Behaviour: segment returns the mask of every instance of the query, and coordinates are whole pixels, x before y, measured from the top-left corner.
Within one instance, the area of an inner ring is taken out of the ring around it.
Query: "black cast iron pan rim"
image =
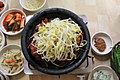
[[[25,57],[28,62],[34,67],[38,70],[44,73],[55,75],[65,74],[72,71],[78,67],[83,63],[87,56],[89,51],[90,45],[89,41],[90,43],[90,35],[85,23],[83,21],[79,16],[72,12],[68,10],[60,8],[50,8],[48,9],[47,9],[43,11],[36,13],[27,23],[22,33],[21,40],[22,50]],[[25,44],[26,44],[27,30],[30,28],[26,26],[30,26],[28,25],[35,21],[35,18],[39,16],[39,14],[40,14],[50,11],[55,11],[53,12],[60,11],[65,11],[63,12],[68,13],[75,17],[75,19],[77,19],[80,23],[82,26],[83,28],[84,26],[84,30],[86,33],[86,35],[88,43],[86,46],[86,49],[84,53],[82,54],[84,54],[81,59],[77,62],[75,63],[77,64],[71,65],[71,67],[63,69],[57,70],[53,70],[40,67],[39,65],[35,63],[36,62],[32,60],[28,54],[29,54],[27,50],[27,48]]]

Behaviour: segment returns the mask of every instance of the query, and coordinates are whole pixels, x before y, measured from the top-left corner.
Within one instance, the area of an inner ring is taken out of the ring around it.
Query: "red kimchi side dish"
[[[24,28],[25,22],[25,16],[20,12],[12,12],[8,14],[7,15],[3,21],[3,25],[6,31],[9,32],[15,32],[19,31]]]

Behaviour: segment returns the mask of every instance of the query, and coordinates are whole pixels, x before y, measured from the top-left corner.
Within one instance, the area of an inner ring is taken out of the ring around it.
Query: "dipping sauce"
[[[25,3],[26,5],[25,6],[29,9],[38,9],[41,5],[42,7],[42,5],[44,1],[45,0],[26,0]]]
[[[106,44],[104,40],[105,39],[99,38],[101,37],[98,37],[94,38],[95,43],[94,46],[101,52],[103,52],[106,48]]]
[[[1,0],[0,3],[0,13],[4,8],[4,4]]]

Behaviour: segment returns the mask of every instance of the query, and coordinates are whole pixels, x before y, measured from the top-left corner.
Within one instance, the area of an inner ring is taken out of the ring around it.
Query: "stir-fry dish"
[[[96,71],[93,75],[92,80],[114,80],[113,77],[112,73],[106,70],[100,70]]]
[[[13,32],[21,31],[19,30],[23,29],[25,22],[25,17],[22,13],[18,12],[12,12],[8,14],[5,18],[3,22],[3,25],[6,31],[8,32],[12,31]]]
[[[71,18],[67,19],[60,20],[59,18],[56,18],[52,20],[48,20],[46,17],[42,22],[42,23],[36,26],[36,31],[32,37],[31,36],[32,40],[30,44],[31,53],[34,54],[38,54],[41,58],[42,59],[48,62],[50,61],[50,62],[54,63],[54,61],[62,61],[76,59],[77,57],[76,53],[74,52],[76,51],[80,50],[79,49],[87,44],[87,41],[85,40],[83,40],[83,33],[79,25],[72,20]]]
[[[3,54],[4,58],[1,63],[1,64],[5,70],[9,73],[14,73],[20,71],[23,67],[24,60],[23,56],[22,56],[20,51],[14,51],[8,50],[5,54],[4,52],[4,56]]]

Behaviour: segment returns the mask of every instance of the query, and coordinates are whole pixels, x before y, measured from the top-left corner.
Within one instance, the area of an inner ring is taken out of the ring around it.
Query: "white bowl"
[[[39,10],[45,5],[46,1],[47,0],[19,0],[20,5],[26,10],[29,11],[38,11]],[[36,1],[40,2],[40,6],[38,8],[34,9],[29,8],[25,5],[27,5],[26,3],[28,3],[28,5],[32,6],[35,6],[34,2],[36,2]],[[27,1],[28,1],[29,2],[27,2]],[[30,3],[30,1],[31,1],[31,2]]]
[[[8,7],[7,0],[0,0],[2,3],[3,1],[4,7],[4,8],[0,13],[1,14],[8,9]]]
[[[10,44],[6,46],[1,49],[0,54],[0,60],[1,62],[4,58],[3,55],[8,49],[11,50],[16,50],[14,51],[19,50],[21,50],[21,48],[19,45],[11,44]],[[23,71],[24,67],[19,71],[14,73],[9,73],[5,70],[1,64],[0,65],[0,70],[4,73],[9,76],[13,76],[18,74]],[[21,52],[22,57],[23,56],[22,51]]]
[[[0,48],[0,51],[5,44],[5,38],[4,34],[0,31],[0,35],[2,40]]]
[[[111,67],[104,65],[98,65],[100,66],[96,66],[92,71],[92,73],[91,71],[88,77],[88,80],[92,80],[93,75],[96,71],[101,70],[109,71],[109,74],[110,72],[113,76],[113,80],[119,80],[117,75]]]
[[[6,11],[1,15],[0,22],[0,28],[2,32],[8,35],[16,35],[22,32],[23,29],[19,30],[21,31],[15,32],[7,32],[3,25],[3,21],[8,14],[12,12],[18,12],[22,13],[25,17],[26,20],[26,15],[23,11],[19,9],[13,8],[14,9],[10,9]]]
[[[91,38],[91,47],[93,51],[99,55],[105,55],[109,53],[111,52],[109,51],[111,51],[113,46],[113,42],[111,36],[105,32],[98,32],[94,34],[93,35]],[[99,37],[103,39],[104,39],[104,40],[106,44],[106,49],[102,52],[101,52],[94,46],[95,42],[94,43],[94,38],[97,38],[95,37]]]

